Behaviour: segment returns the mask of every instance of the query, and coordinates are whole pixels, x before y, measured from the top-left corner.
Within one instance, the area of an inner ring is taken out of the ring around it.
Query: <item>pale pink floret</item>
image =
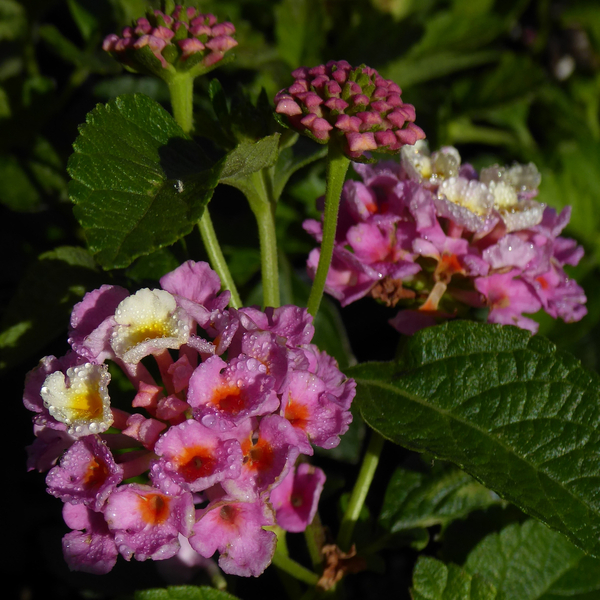
[[[206,509],[198,511],[196,524],[194,526],[194,534],[189,539],[191,546],[201,555],[209,559],[217,550],[220,554],[218,563],[222,570],[227,573],[242,576],[260,576],[270,563],[276,547],[276,535],[271,531],[266,531],[263,527],[276,525],[271,509],[266,504],[237,502],[224,499],[211,503]]]
[[[313,520],[318,508],[318,503],[326,478],[322,470],[307,463],[300,463],[295,470],[290,471],[280,484],[271,492],[270,501],[276,513],[277,524],[288,532],[302,532]]]
[[[209,427],[224,430],[234,427],[249,417],[268,414],[279,408],[279,401],[273,390],[274,379],[266,373],[266,367],[254,358],[236,358],[228,364],[219,357],[214,356],[202,363],[194,372],[190,380],[187,401],[194,409],[194,417]]]
[[[96,436],[88,436],[80,440],[76,441],[62,457],[59,465],[51,469],[46,478],[49,493],[67,502],[75,504],[81,503],[96,511],[100,510],[109,495],[123,479],[123,468],[116,464],[112,454],[104,442]]]
[[[210,318],[212,312],[224,309],[230,301],[230,291],[221,292],[221,282],[216,272],[211,269],[207,262],[196,262],[189,260],[173,271],[163,276],[160,280],[161,287],[173,295],[178,305],[180,306],[202,326],[206,324]]]
[[[335,447],[339,444],[339,436],[346,432],[352,420],[352,415],[336,402],[332,402],[327,393],[327,387],[324,381],[310,372],[293,370],[289,375],[282,393],[282,404],[281,413],[292,425],[295,429],[297,434],[297,443],[302,453],[311,455],[313,451],[310,443],[328,449]]]
[[[115,325],[114,316],[117,306],[130,294],[127,290],[118,286],[105,285],[86,294],[81,302],[75,305],[71,314],[69,342],[73,350],[90,361],[99,363],[109,358],[114,360],[114,353],[110,345],[110,336]]]
[[[477,278],[474,282],[476,289],[484,295],[487,304],[490,308],[488,322],[515,325],[535,333],[539,325],[534,321],[523,316],[523,312],[536,313],[542,306],[531,286],[523,281],[515,278],[519,275],[519,270],[513,270],[507,273],[491,275],[487,277]]]
[[[194,492],[202,491],[223,480],[239,477],[242,466],[242,452],[239,441],[232,439],[225,439],[195,420],[188,420],[170,429],[155,443],[154,452],[160,457],[153,474],[160,476],[160,472],[172,479],[184,489]]]
[[[293,347],[310,343],[314,334],[313,318],[306,309],[292,305],[286,305],[278,308],[267,307],[264,311],[251,307],[245,307],[239,310],[240,317],[243,327],[249,331],[259,330],[271,332],[285,339],[286,347]]]
[[[64,536],[62,542],[63,555],[71,571],[81,571],[99,575],[109,573],[117,562],[118,552],[113,533],[109,530],[102,513],[92,511],[83,505],[78,505],[67,503],[63,507],[63,517],[67,526],[74,530]]]
[[[194,518],[194,505],[190,492],[184,492],[179,496],[169,496],[148,485],[129,484],[120,487],[110,495],[104,510],[105,519],[114,535],[119,552],[127,561],[133,557],[140,561],[149,559],[160,560],[174,556],[179,550],[178,534],[187,536],[191,534]]]
[[[222,482],[222,486],[229,496],[245,501],[253,501],[258,499],[259,495],[276,486],[293,465],[300,452],[296,444],[297,436],[289,421],[278,415],[267,415],[260,420],[257,438],[255,432],[251,431],[242,444],[244,459],[240,476]]]

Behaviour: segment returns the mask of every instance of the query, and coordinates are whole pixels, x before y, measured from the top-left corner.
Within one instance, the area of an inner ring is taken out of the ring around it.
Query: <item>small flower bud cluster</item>
[[[127,560],[162,560],[196,553],[198,565],[219,551],[219,564],[226,573],[256,577],[268,566],[275,550],[276,535],[265,528],[277,525],[289,531],[302,531],[314,518],[325,477],[321,470],[297,459],[313,453],[313,445],[333,449],[352,420],[350,409],[356,385],[339,371],[336,361],[310,343],[315,329],[307,310],[292,305],[263,311],[255,307],[228,310],[229,292],[220,293],[220,278],[206,263],[187,262],[161,279],[162,289],[143,289],[132,295],[123,288],[106,285],[87,294],[71,313],[70,352],[62,358],[46,357],[27,376],[23,403],[33,414],[35,441],[29,448],[29,468],[47,472],[48,492],[64,501],[63,517],[72,531],[63,538],[63,552],[71,569],[99,573],[110,572],[120,554]],[[124,372],[135,388],[129,410],[111,407],[109,361]]]
[[[584,253],[575,241],[559,235],[569,221],[570,207],[559,213],[535,200],[541,178],[535,165],[492,166],[477,173],[470,164],[462,164],[458,150],[450,146],[430,154],[424,142],[402,148],[401,163],[383,162],[373,166],[354,165],[363,182],[347,181],[344,187],[332,264],[327,279],[326,290],[346,305],[368,295],[388,305],[404,308],[390,322],[400,333],[411,334],[422,328],[450,318],[473,318],[487,311],[487,322],[516,325],[536,333],[538,324],[524,315],[542,309],[554,318],[560,317],[567,322],[578,321],[586,314],[586,297],[581,287],[565,273],[564,265],[577,265]],[[320,242],[322,234],[321,223],[310,219],[303,225]],[[308,270],[311,275],[315,273],[320,251],[316,249],[309,255]]]
[[[290,126],[320,143],[328,143],[332,137],[340,139],[345,153],[351,159],[358,160],[368,151],[397,153],[404,144],[412,144],[425,137],[423,131],[414,124],[415,110],[412,105],[403,103],[400,89],[395,83],[380,76],[376,70],[364,65],[354,68],[346,61],[331,61],[326,64],[311,68],[302,67],[292,72],[295,81],[289,88],[282,90],[275,96],[276,112],[287,116]]]
[[[159,10],[149,11],[146,17],[138,19],[133,26],[124,28],[121,38],[115,34],[108,35],[103,42],[103,49],[125,65],[137,71],[146,72],[161,76],[161,70],[174,71],[188,71],[194,68],[199,74],[208,71],[224,58],[225,53],[237,45],[234,25],[228,22],[219,23],[213,14],[202,14],[195,8],[178,5],[171,14],[165,14]],[[160,62],[159,66],[148,60],[150,52]]]

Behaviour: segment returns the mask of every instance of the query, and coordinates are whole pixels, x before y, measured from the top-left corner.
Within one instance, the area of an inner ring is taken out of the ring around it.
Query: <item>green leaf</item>
[[[153,589],[141,591],[136,591],[134,596],[135,600],[237,600],[237,598],[229,593],[205,586],[170,586],[163,589]]]
[[[273,196],[275,200],[279,199],[290,177],[297,171],[315,161],[326,157],[328,152],[327,147],[317,145],[311,143],[308,148],[302,144],[296,144],[292,147],[286,148],[280,152],[275,168],[273,178],[274,182],[273,189]]]
[[[69,194],[75,205],[74,213],[86,233],[90,250],[105,269],[126,267],[136,258],[171,244],[190,232],[201,216],[218,180],[219,168],[212,168],[201,149],[185,135],[172,117],[155,101],[141,94],[122,96],[106,105],[99,105],[89,114],[74,145],[75,151],[68,162],[68,171],[73,180],[69,186]]]
[[[500,55],[497,51],[487,49],[468,53],[452,51],[441,51],[418,58],[408,58],[404,57],[391,61],[381,71],[383,76],[399,83],[403,89],[470,68],[497,61]]]
[[[0,0],[0,41],[8,41],[15,40],[25,35],[27,28],[26,14],[25,9],[22,3],[15,0]]]
[[[90,2],[80,2],[77,0],[67,0],[68,7],[72,17],[76,24],[82,36],[85,40],[89,40],[94,32],[99,29],[98,18],[92,13]]]
[[[491,582],[503,595],[504,600],[551,600],[567,597],[573,600],[585,600],[600,597],[600,561],[589,556],[569,542],[564,536],[549,529],[539,522],[531,520],[521,524],[511,524],[499,533],[489,535],[470,553],[465,564],[465,569],[472,574],[477,573]]]
[[[280,134],[277,133],[261,139],[256,142],[242,142],[225,157],[220,177],[220,183],[230,185],[244,191],[248,185],[252,185],[247,181],[252,175],[265,168],[272,166],[277,161]]]
[[[348,369],[346,373],[358,381],[358,402],[365,421],[389,440],[417,451],[426,451],[438,458],[453,462],[504,498],[513,502],[524,511],[567,535],[575,544],[592,554],[600,555],[600,499],[597,493],[600,482],[600,377],[584,370],[578,360],[566,353],[559,353],[548,340],[513,327],[457,321],[421,331],[408,341],[399,360],[388,363],[366,363]]]
[[[461,470],[444,465],[427,474],[410,471],[400,468],[395,471],[388,486],[379,518],[380,525],[387,531],[392,533],[413,528],[437,525],[445,526],[454,520],[464,518],[472,511],[486,508],[492,505],[501,503],[500,498]]]
[[[413,574],[413,585],[411,592],[412,600],[493,600],[497,598],[497,592],[493,585],[477,575],[472,576],[457,566],[452,564],[446,565],[442,562],[432,558],[421,556],[417,562]]]
[[[275,31],[279,53],[282,59],[286,61],[292,69],[303,64],[311,65],[320,62],[320,54],[325,42],[326,29],[324,25],[326,18],[323,2],[318,0],[282,0],[274,9],[276,21]]]
[[[26,272],[15,295],[10,301],[0,324],[0,369],[8,368],[40,353],[46,345],[66,330],[73,305],[81,299],[86,292],[99,286],[102,282],[93,260],[84,249],[75,247],[61,247],[42,255]]]

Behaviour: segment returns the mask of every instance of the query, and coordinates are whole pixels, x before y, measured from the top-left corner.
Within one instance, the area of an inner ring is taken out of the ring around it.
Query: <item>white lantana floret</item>
[[[116,355],[127,363],[134,364],[150,354],[167,349],[177,349],[188,341],[190,332],[190,324],[189,319],[182,310],[178,308],[175,299],[170,293],[163,290],[152,290],[145,288],[123,300],[118,306],[114,317],[117,324],[111,336],[111,345]]]
[[[69,426],[69,434],[77,436],[82,436],[104,432],[113,424],[113,417],[110,407],[110,400],[107,387],[110,380],[110,376],[107,365],[85,364],[67,369],[66,376],[62,371],[57,371],[47,376],[40,391],[45,406],[53,418]]]

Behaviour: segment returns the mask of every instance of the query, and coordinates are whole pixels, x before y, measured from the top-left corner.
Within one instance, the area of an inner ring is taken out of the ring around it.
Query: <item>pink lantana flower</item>
[[[196,523],[193,528],[194,534],[189,539],[191,546],[201,555],[209,559],[217,550],[220,554],[218,564],[225,572],[242,576],[259,576],[270,563],[277,543],[275,533],[263,529],[275,525],[272,509],[266,504],[255,502],[243,502],[231,501],[224,497],[209,504],[207,508],[198,511]]]
[[[300,463],[295,470],[289,472],[281,484],[271,492],[270,501],[276,513],[277,524],[288,532],[303,532],[314,518],[318,507],[319,500],[326,478],[322,470],[307,463]]]
[[[137,484],[128,484],[120,487],[110,495],[104,509],[105,518],[121,554],[127,561],[133,557],[141,562],[148,559],[157,560],[165,559],[175,555],[179,549],[178,534],[190,536],[194,520],[194,506],[191,494],[185,491],[179,496],[169,496],[158,491],[152,486]]]

